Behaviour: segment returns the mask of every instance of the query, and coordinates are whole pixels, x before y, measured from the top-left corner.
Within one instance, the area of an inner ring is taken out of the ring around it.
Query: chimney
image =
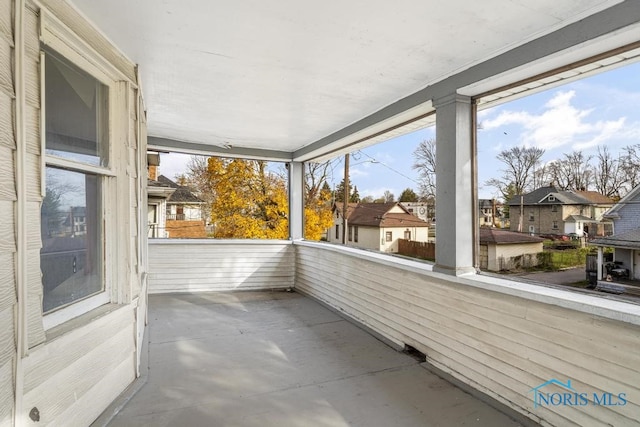
[[[149,179],[153,180],[157,180],[158,174],[157,169],[160,163],[160,153],[154,152],[147,152],[148,177]]]

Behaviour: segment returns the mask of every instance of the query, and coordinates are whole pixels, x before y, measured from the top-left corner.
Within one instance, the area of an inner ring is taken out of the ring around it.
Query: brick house
[[[610,231],[611,224],[607,221],[603,221],[603,214],[614,205],[614,200],[594,191],[563,191],[552,185],[541,187],[529,193],[521,195],[516,195],[508,201],[510,212],[510,230],[535,234],[564,235],[572,233],[580,237],[601,236]]]

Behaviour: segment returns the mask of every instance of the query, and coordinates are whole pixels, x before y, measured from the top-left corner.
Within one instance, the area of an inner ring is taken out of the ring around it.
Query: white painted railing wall
[[[237,240],[173,239],[149,239],[149,293],[221,291],[244,290],[286,289],[294,287],[294,249],[291,241]]]
[[[431,272],[429,265],[327,244],[296,242],[296,289],[322,301],[371,328],[398,345],[408,344],[425,353],[430,364],[543,425],[612,425],[619,426],[638,425],[640,405],[640,307],[599,297],[483,276],[456,278]],[[627,404],[623,406],[579,406],[533,407],[533,388],[553,378],[566,382],[569,378],[577,392],[626,393]]]

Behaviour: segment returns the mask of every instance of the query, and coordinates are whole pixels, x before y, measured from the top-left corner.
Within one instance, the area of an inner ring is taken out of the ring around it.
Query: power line
[[[379,161],[371,156],[364,152],[359,150],[359,153],[364,155],[374,162],[380,164],[395,173],[419,185],[420,185],[420,182],[393,168],[386,164],[386,163]]]

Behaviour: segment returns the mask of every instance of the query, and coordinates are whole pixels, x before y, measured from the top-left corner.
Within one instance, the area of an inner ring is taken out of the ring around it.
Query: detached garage
[[[480,255],[479,260],[481,269],[493,271],[509,270],[521,266],[533,266],[537,265],[537,254],[543,251],[543,239],[526,234],[491,228],[487,228],[481,227],[479,234]]]

